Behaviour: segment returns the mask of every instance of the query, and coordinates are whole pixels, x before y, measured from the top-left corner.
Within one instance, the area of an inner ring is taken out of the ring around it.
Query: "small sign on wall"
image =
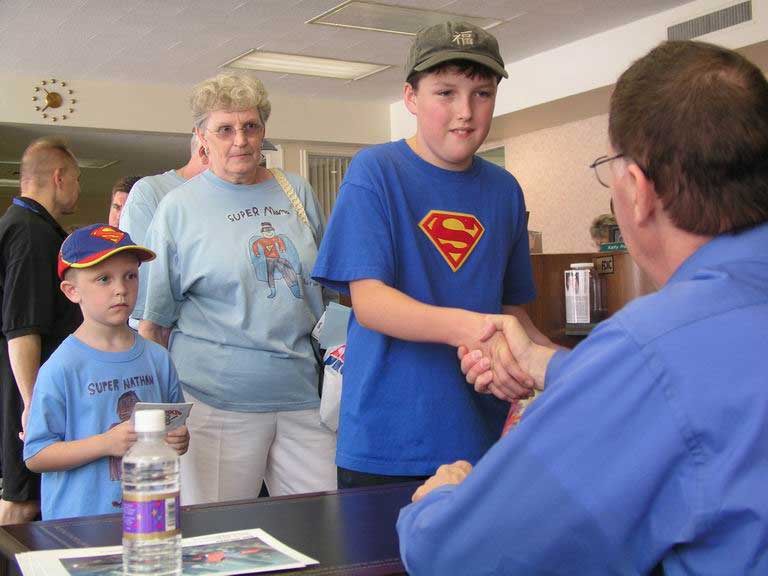
[[[600,257],[594,258],[594,267],[598,274],[606,275],[614,273],[614,260],[613,256],[604,256]]]

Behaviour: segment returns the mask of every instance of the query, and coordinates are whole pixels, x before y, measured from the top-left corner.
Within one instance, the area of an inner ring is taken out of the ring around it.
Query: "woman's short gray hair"
[[[220,110],[229,111],[240,111],[256,108],[262,121],[265,125],[271,113],[271,105],[268,98],[268,94],[261,81],[249,75],[224,72],[202,82],[194,86],[190,101],[195,128],[203,130],[211,112]]]

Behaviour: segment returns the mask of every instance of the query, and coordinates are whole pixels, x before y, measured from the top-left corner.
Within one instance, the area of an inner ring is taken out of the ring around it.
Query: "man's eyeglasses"
[[[610,188],[611,177],[610,172],[610,162],[619,158],[625,157],[623,153],[620,153],[613,156],[599,156],[589,167],[593,169],[596,177],[599,183],[606,188]]]
[[[234,139],[237,132],[241,130],[246,138],[254,138],[259,136],[263,130],[263,126],[259,123],[255,122],[246,122],[240,129],[230,125],[221,125],[214,129],[207,131],[215,135],[222,140],[230,140]]]

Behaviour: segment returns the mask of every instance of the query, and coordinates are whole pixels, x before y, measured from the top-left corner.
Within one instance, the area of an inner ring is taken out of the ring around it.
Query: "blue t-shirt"
[[[144,318],[162,326],[174,326],[169,349],[184,387],[196,398],[219,409],[243,412],[262,412],[311,409],[319,407],[318,365],[311,346],[310,333],[324,309],[322,287],[309,276],[325,226],[311,186],[301,177],[286,173],[306,211],[309,227],[299,220],[289,199],[274,178],[255,185],[234,185],[207,171],[173,190],[160,203],[147,233],[146,244],[158,254],[149,270]]]
[[[545,392],[528,408],[519,425],[498,442],[459,487],[443,487],[402,511],[398,524],[401,552],[409,574],[646,574],[662,562],[665,575],[768,575],[768,379],[768,224],[737,235],[723,235],[709,242],[688,258],[659,292],[634,301],[602,324],[572,352],[557,352],[547,368]]]
[[[167,351],[160,346],[137,335],[133,346],[125,352],[107,352],[96,350],[70,335],[41,367],[35,384],[24,446],[24,460],[28,459],[55,442],[79,440],[103,433],[130,417],[136,402],[183,402],[183,397],[174,366]],[[42,473],[42,520],[118,512],[121,507],[120,458],[111,457],[100,459],[71,470]]]
[[[144,177],[137,181],[131,189],[120,215],[119,228],[128,233],[136,244],[143,245],[145,241],[146,233],[159,203],[170,191],[184,183],[185,179],[174,170],[169,170],[161,174]],[[147,276],[150,262],[145,262],[139,269],[139,289],[136,303],[131,317],[136,320],[141,319],[145,305]]]
[[[514,177],[501,168],[474,156],[472,167],[462,172],[447,171],[424,161],[403,141],[368,148],[354,157],[342,185],[312,277],[334,289],[348,294],[350,280],[377,279],[424,303],[488,313],[500,313],[503,304],[523,304],[534,297],[522,191]],[[432,473],[439,465],[460,458],[475,461],[498,439],[508,405],[492,397],[475,393],[462,376],[454,349],[446,345],[398,340],[360,326],[353,312],[349,323],[336,464],[342,467],[373,474],[422,475]]]

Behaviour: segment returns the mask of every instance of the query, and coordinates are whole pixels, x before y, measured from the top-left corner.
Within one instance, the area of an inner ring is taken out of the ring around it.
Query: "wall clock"
[[[33,87],[34,94],[32,98],[35,111],[40,113],[42,118],[55,122],[67,120],[75,111],[74,105],[78,102],[74,96],[75,92],[66,82],[51,78],[42,81]]]

